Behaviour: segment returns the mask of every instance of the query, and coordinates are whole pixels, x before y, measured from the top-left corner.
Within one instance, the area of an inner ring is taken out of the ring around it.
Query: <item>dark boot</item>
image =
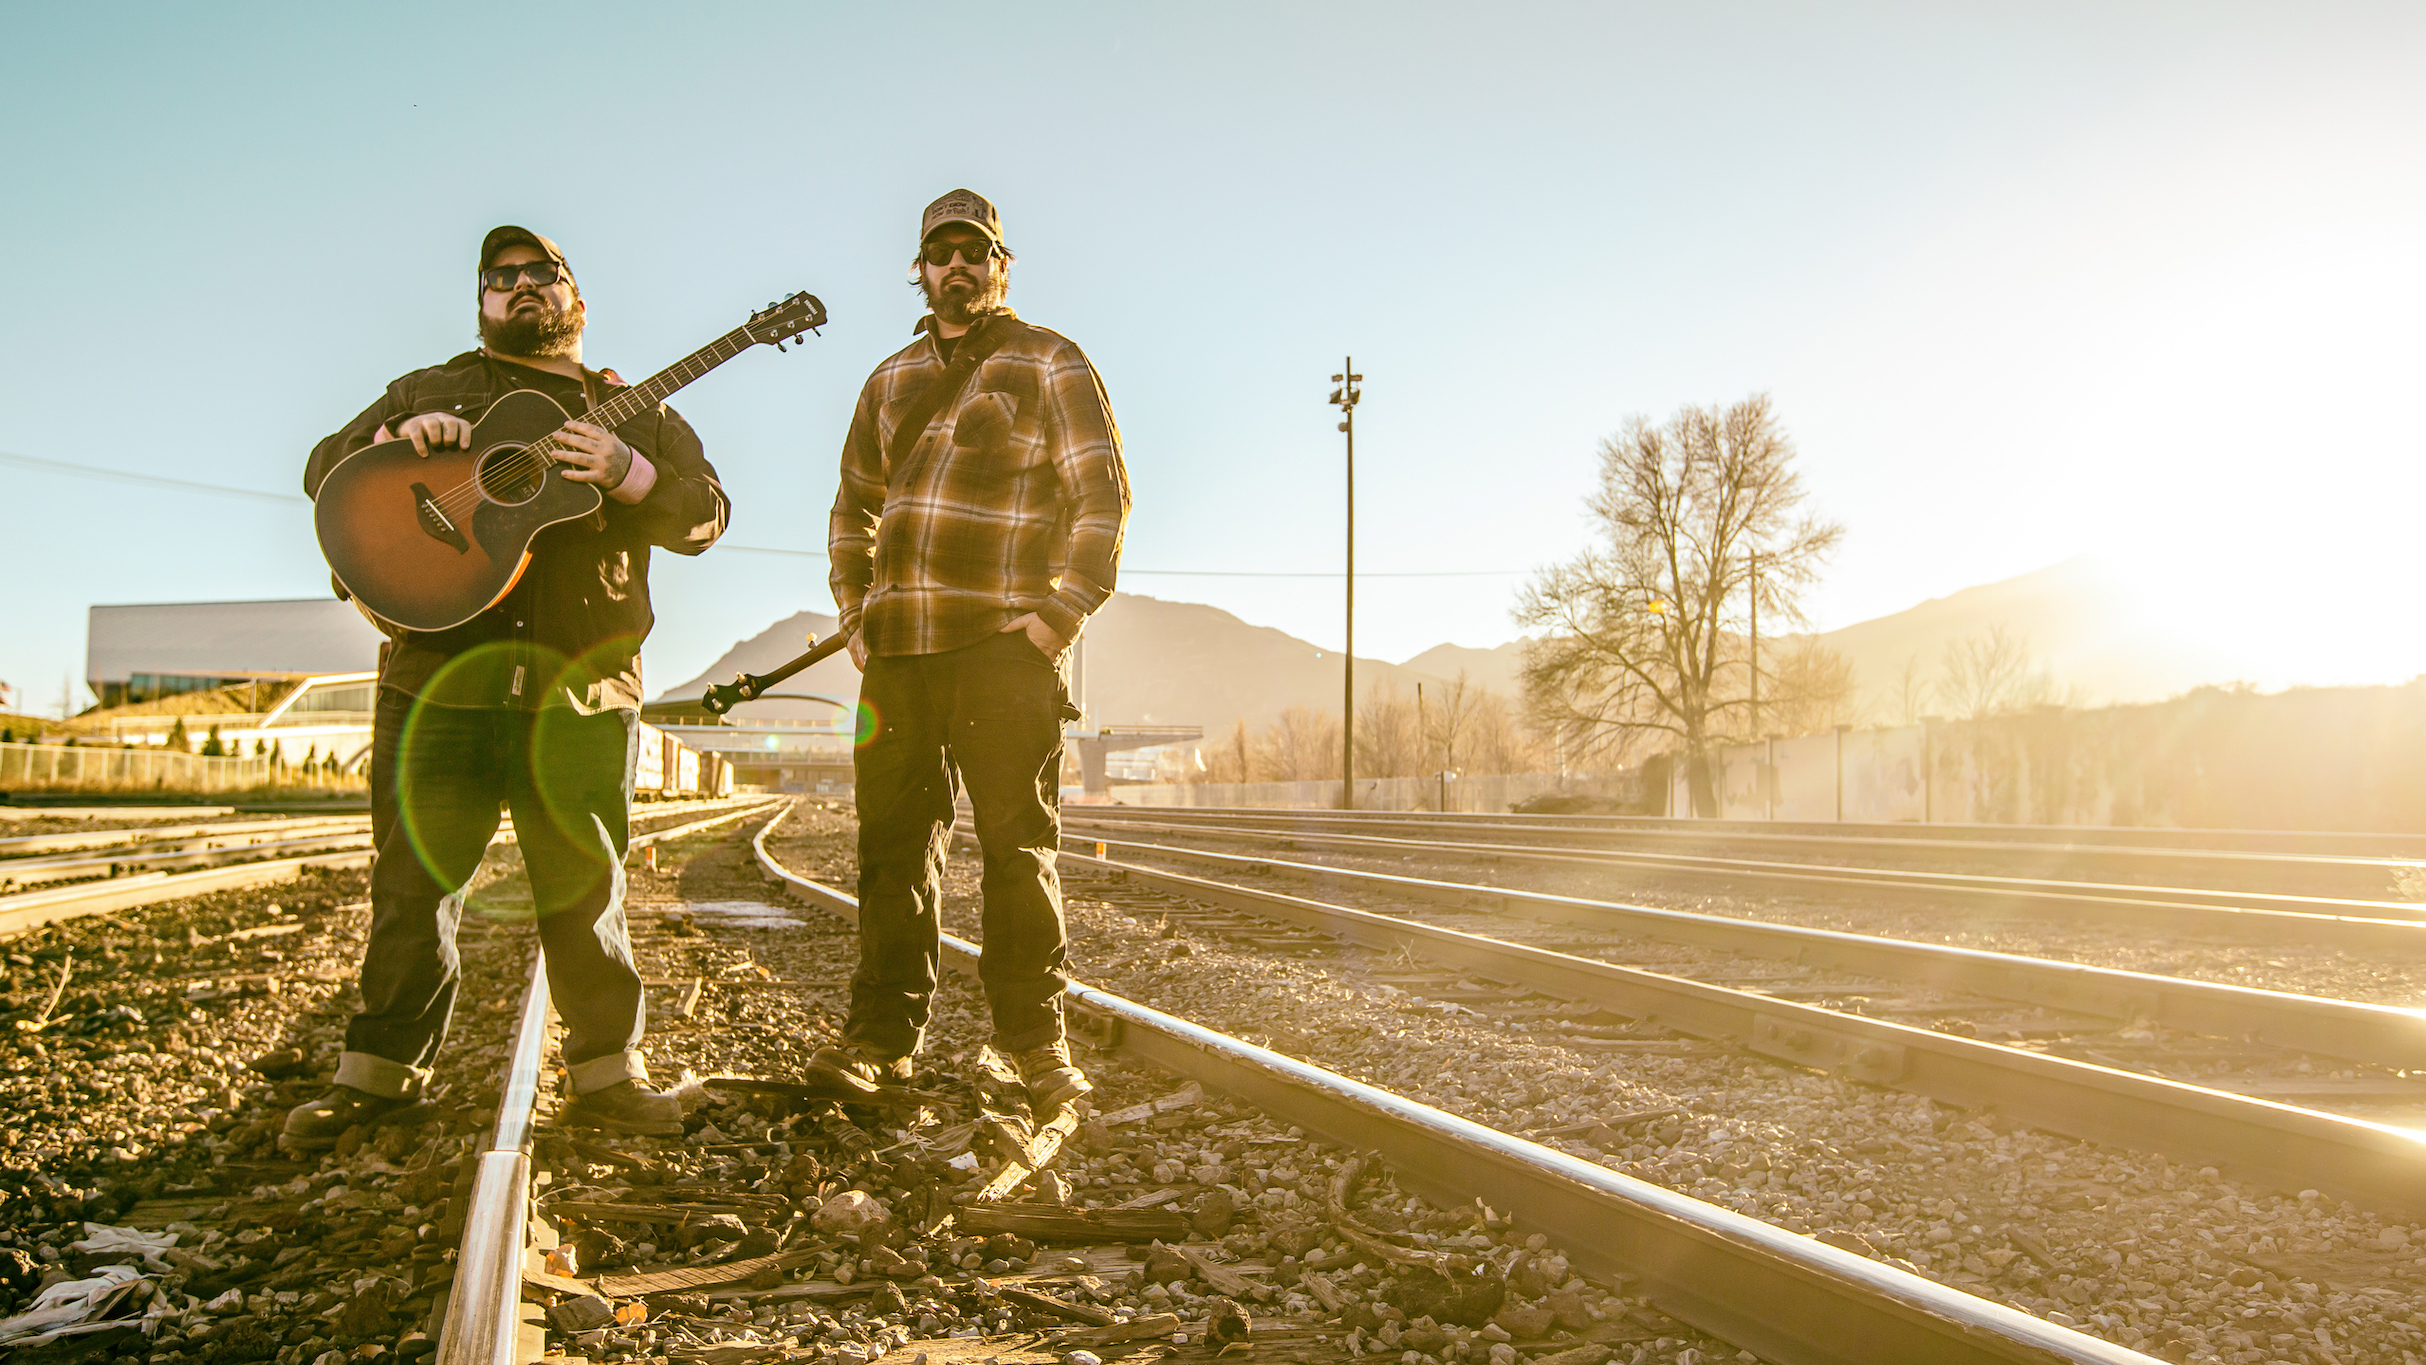
[[[375,1124],[418,1106],[418,1097],[387,1097],[374,1095],[350,1086],[335,1085],[320,1097],[290,1110],[285,1119],[278,1145],[298,1154],[332,1149],[341,1135],[356,1124]]]
[[[559,1112],[558,1124],[569,1127],[592,1127],[619,1134],[672,1137],[683,1135],[681,1101],[634,1081],[627,1080],[605,1088],[578,1095]]]
[[[910,1057],[891,1057],[862,1044],[818,1048],[804,1068],[804,1078],[811,1083],[825,1083],[862,1094],[874,1094],[888,1086],[906,1086],[914,1076],[914,1064]]]
[[[1066,1040],[1057,1040],[1051,1044],[1021,1051],[1015,1055],[1014,1061],[1029,1092],[1032,1106],[1038,1118],[1048,1121],[1070,1103],[1092,1092],[1092,1084],[1072,1061]]]

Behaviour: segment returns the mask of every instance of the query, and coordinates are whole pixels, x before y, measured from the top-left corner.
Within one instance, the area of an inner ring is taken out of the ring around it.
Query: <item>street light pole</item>
[[[1354,657],[1353,653],[1354,545],[1353,414],[1361,395],[1359,385],[1363,376],[1354,372],[1352,356],[1346,358],[1342,371],[1331,377],[1337,385],[1328,402],[1341,408],[1344,415],[1337,428],[1346,436],[1346,582],[1345,605],[1346,644],[1343,654],[1344,672],[1342,809],[1353,810],[1356,806],[1353,784]]]
[[[1760,738],[1760,694],[1758,610],[1758,551],[1748,552],[1750,584],[1750,709],[1751,737],[1756,740]]]
[[[1760,722],[1758,602],[1758,551],[1749,551],[1748,556],[1750,587],[1750,740],[1756,744],[1762,741]],[[1769,760],[1761,774],[1761,785],[1765,820],[1774,820],[1774,789],[1776,781],[1773,745],[1764,752]]]

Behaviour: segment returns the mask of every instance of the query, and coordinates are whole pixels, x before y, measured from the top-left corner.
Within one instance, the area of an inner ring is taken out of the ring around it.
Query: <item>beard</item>
[[[973,288],[969,277],[949,275],[940,289],[929,286],[922,271],[920,287],[932,312],[942,321],[953,326],[965,326],[977,319],[1003,310],[1008,284],[1008,272],[999,262],[983,289]]]
[[[509,303],[506,317],[499,319],[482,312],[478,318],[480,341],[490,350],[501,355],[543,357],[569,354],[582,335],[583,319],[570,309],[556,309],[541,298],[538,310],[518,310],[519,298]]]

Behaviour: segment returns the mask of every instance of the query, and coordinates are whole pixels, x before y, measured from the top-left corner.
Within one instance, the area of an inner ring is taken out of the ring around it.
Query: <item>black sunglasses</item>
[[[540,287],[551,286],[567,276],[567,270],[561,263],[547,260],[487,268],[478,273],[485,290],[502,291],[514,288],[518,280],[526,279]]]
[[[983,264],[991,258],[996,250],[993,244],[981,238],[965,238],[952,240],[939,240],[926,243],[921,256],[928,266],[945,267],[956,258],[964,259],[971,265]]]

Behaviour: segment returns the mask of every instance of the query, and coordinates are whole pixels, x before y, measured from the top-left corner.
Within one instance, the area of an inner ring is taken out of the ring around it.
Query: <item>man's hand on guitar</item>
[[[569,467],[561,472],[566,479],[600,485],[609,496],[627,504],[640,502],[655,482],[656,468],[610,431],[592,424],[575,421],[567,423],[555,436],[562,453],[558,458]]]
[[[456,415],[432,412],[417,415],[407,419],[391,431],[385,424],[373,436],[373,444],[405,438],[411,442],[418,457],[427,458],[432,447],[448,445],[469,447],[472,430],[472,424]]]
[[[847,649],[854,666],[864,673],[867,665],[868,653],[862,634],[855,630],[848,640]]]

